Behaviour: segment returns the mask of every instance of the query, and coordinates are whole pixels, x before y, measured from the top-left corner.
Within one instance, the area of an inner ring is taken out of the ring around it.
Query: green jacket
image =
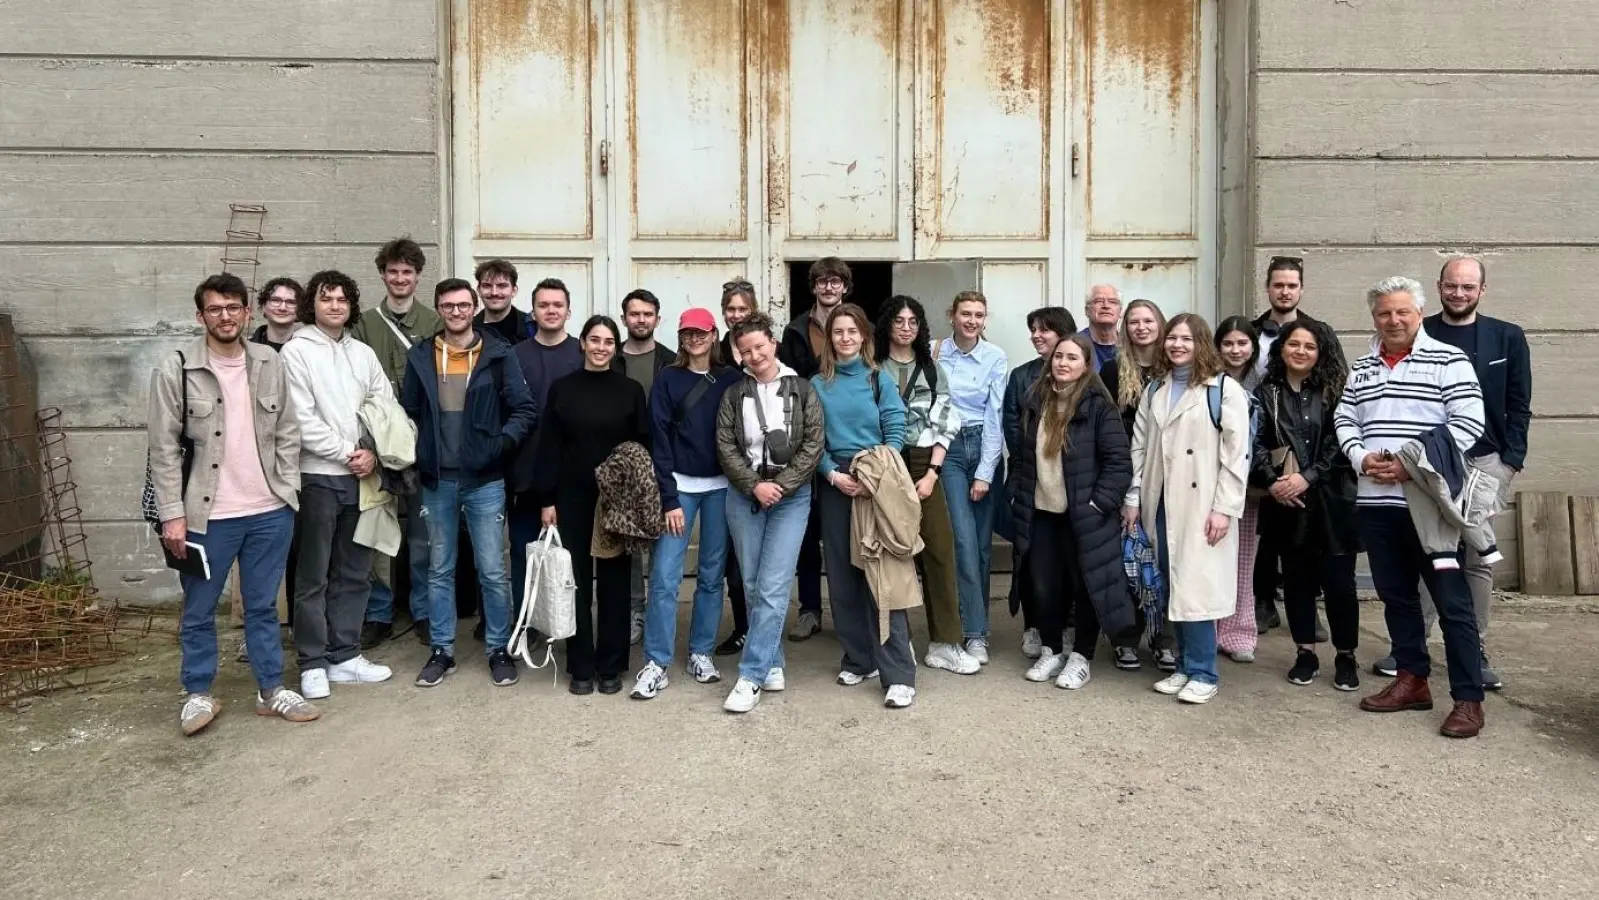
[[[351,330],[351,336],[372,349],[389,380],[395,396],[399,396],[402,388],[407,356],[411,346],[430,338],[443,329],[442,321],[435,311],[414,300],[407,314],[397,318],[387,307],[386,302],[380,302],[376,307],[363,310],[361,318]],[[408,339],[402,343],[388,323],[393,323]]]

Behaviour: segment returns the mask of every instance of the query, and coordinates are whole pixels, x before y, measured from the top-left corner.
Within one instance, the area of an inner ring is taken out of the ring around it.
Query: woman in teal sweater
[[[915,665],[906,611],[892,611],[887,641],[879,632],[877,605],[862,570],[851,565],[851,515],[854,498],[865,495],[862,485],[850,474],[850,464],[857,453],[884,444],[899,452],[905,439],[905,409],[894,383],[874,362],[870,341],[871,325],[863,309],[845,302],[829,314],[818,374],[811,379],[823,408],[825,446],[819,469],[823,482],[818,489],[823,549],[835,628],[843,651],[838,684],[852,687],[876,675],[886,691],[885,704],[893,709],[911,706],[915,693]]]

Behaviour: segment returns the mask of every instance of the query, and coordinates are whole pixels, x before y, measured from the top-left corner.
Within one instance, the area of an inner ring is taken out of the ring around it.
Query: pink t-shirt
[[[210,366],[220,385],[223,400],[220,411],[223,417],[223,443],[218,481],[209,519],[237,518],[271,511],[287,505],[269,490],[261,464],[256,442],[252,398],[248,381],[246,355],[231,359],[210,354]]]

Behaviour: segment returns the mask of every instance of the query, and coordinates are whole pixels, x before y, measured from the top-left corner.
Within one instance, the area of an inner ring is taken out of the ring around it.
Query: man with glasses
[[[267,346],[279,352],[298,326],[298,307],[304,290],[295,279],[288,277],[276,277],[267,282],[258,295],[258,305],[265,322],[252,333],[250,342]]]
[[[1094,369],[1096,373],[1116,358],[1118,342],[1118,329],[1122,312],[1122,302],[1118,289],[1111,284],[1099,284],[1092,287],[1085,308],[1089,324],[1080,334],[1090,339],[1095,351]]]
[[[195,290],[196,317],[206,334],[159,365],[152,374],[148,415],[149,467],[164,550],[181,561],[203,549],[209,568],[204,574],[182,574],[181,675],[186,696],[179,722],[184,735],[194,735],[211,723],[221,708],[210,692],[219,666],[215,611],[234,561],[238,561],[250,666],[258,687],[256,713],[306,723],[321,716],[301,695],[283,686],[283,665],[276,597],[289,549],[300,478],[299,460],[300,432],[278,353],[242,339],[250,314],[246,287],[235,275],[213,275]]]

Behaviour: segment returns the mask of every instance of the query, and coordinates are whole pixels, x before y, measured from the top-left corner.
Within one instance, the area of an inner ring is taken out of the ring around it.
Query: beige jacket
[[[184,348],[181,369],[177,352],[166,356],[152,372],[148,412],[149,467],[161,521],[185,517],[187,530],[205,533],[219,476],[226,419],[219,382],[209,367],[209,352],[203,336]],[[253,402],[250,407],[259,459],[269,490],[291,508],[298,509],[300,432],[279,354],[268,346],[244,342],[248,381]],[[189,437],[194,447],[188,490],[184,491],[179,437]],[[185,378],[187,382],[188,404],[186,414],[180,415],[179,405]]]
[[[415,464],[416,427],[393,398],[386,395],[372,395],[365,400],[357,414],[364,430],[372,437],[379,463],[378,468],[360,480],[360,515],[354,537],[355,544],[376,549],[381,554],[392,557],[398,554],[403,534],[398,519],[398,499],[382,488],[381,469],[400,470]]]
[[[851,474],[867,490],[867,496],[854,498],[851,511],[851,564],[863,570],[879,609],[880,633],[885,644],[890,636],[890,611],[919,607],[923,601],[913,558],[925,548],[921,533],[921,503],[900,453],[884,444],[857,453],[851,463]]]

